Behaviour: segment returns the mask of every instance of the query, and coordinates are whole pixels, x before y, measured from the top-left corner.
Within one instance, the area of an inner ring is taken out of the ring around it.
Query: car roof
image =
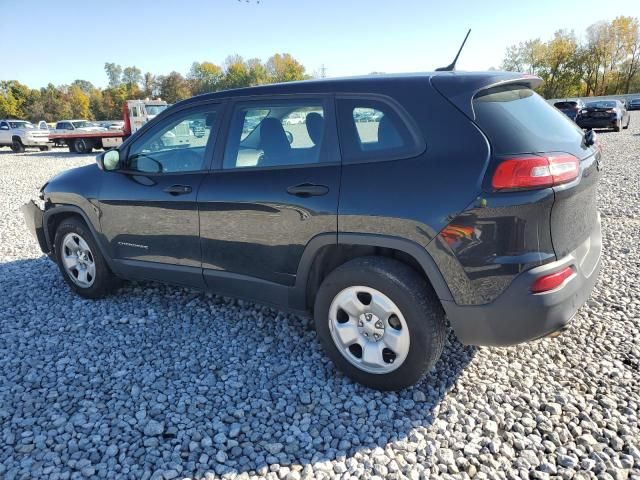
[[[453,82],[463,80],[470,82],[475,81],[480,82],[488,79],[503,80],[518,78],[536,79],[537,77],[520,73],[496,71],[477,72],[449,71],[437,71],[435,72],[397,73],[385,74],[374,74],[359,76],[341,77],[305,80],[270,84],[226,90],[198,95],[178,103],[188,103],[192,101],[200,101],[204,99],[210,99],[258,95],[308,93],[323,93],[338,92],[343,89],[349,91],[355,88],[368,87],[383,84],[397,84],[401,82],[413,82],[428,81],[437,77],[439,82],[445,83],[449,80]]]

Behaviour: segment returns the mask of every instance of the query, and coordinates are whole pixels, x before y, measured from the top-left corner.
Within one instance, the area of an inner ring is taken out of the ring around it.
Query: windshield
[[[169,106],[165,105],[145,105],[145,109],[146,109],[148,115],[157,115],[163,111]]]
[[[34,127],[30,122],[22,121],[12,121],[8,122],[12,129],[25,128],[34,128]]]
[[[74,127],[77,128],[82,128],[93,127],[96,126],[91,123],[92,122],[85,121],[74,121],[76,122],[71,122]]]
[[[593,102],[589,102],[585,105],[588,107],[595,108],[615,108],[616,106],[616,102],[614,101],[595,101]]]

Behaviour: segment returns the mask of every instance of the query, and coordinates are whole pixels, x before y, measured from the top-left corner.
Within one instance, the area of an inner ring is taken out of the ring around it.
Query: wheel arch
[[[334,269],[352,259],[369,255],[389,257],[409,265],[425,277],[432,287],[441,301],[453,301],[451,292],[440,270],[431,256],[424,247],[412,241],[392,236],[373,234],[351,233],[339,233],[315,236],[307,245],[302,256],[296,277],[295,298],[291,299],[296,308],[308,310],[312,309],[317,290],[323,279]]]
[[[80,207],[72,205],[60,205],[46,210],[43,215],[43,225],[46,243],[51,254],[54,254],[54,242],[56,229],[61,222],[70,217],[79,217],[88,227],[95,241],[110,269],[113,271],[113,266],[112,261],[101,240],[99,233],[96,229],[86,213]]]

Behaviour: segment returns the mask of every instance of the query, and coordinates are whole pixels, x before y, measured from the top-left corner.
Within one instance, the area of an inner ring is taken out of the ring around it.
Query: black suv
[[[43,210],[31,202],[22,210],[43,251],[54,257],[69,287],[84,297],[99,298],[111,291],[119,278],[156,280],[251,299],[300,312],[313,312],[319,338],[337,366],[358,381],[377,389],[398,389],[413,384],[435,364],[444,347],[448,319],[459,340],[470,345],[509,345],[554,334],[564,328],[592,291],[600,263],[601,239],[595,192],[602,160],[592,132],[585,133],[531,90],[540,79],[519,74],[499,72],[477,73],[442,72],[286,83],[207,94],[175,104],[139,130],[117,149],[100,154],[97,163],[62,173],[42,187]]]

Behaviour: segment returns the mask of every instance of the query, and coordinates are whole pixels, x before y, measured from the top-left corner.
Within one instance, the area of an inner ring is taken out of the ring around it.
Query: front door
[[[294,284],[297,268],[306,244],[318,234],[336,233],[340,172],[340,164],[331,102],[326,97],[312,97],[308,99],[237,102],[233,108],[224,152],[218,155],[216,169],[203,180],[198,199],[205,283],[216,291],[282,304],[283,298],[272,298]]]
[[[113,172],[105,172],[99,196],[101,229],[106,238],[117,267],[131,277],[152,279],[199,287],[203,286],[199,237],[199,221],[196,201],[199,187],[209,168],[220,105],[211,104],[179,111],[161,121],[134,141],[121,154],[121,169]]]
[[[8,122],[4,121],[0,122],[0,145],[9,145],[12,143],[11,140],[11,133],[10,128]]]

